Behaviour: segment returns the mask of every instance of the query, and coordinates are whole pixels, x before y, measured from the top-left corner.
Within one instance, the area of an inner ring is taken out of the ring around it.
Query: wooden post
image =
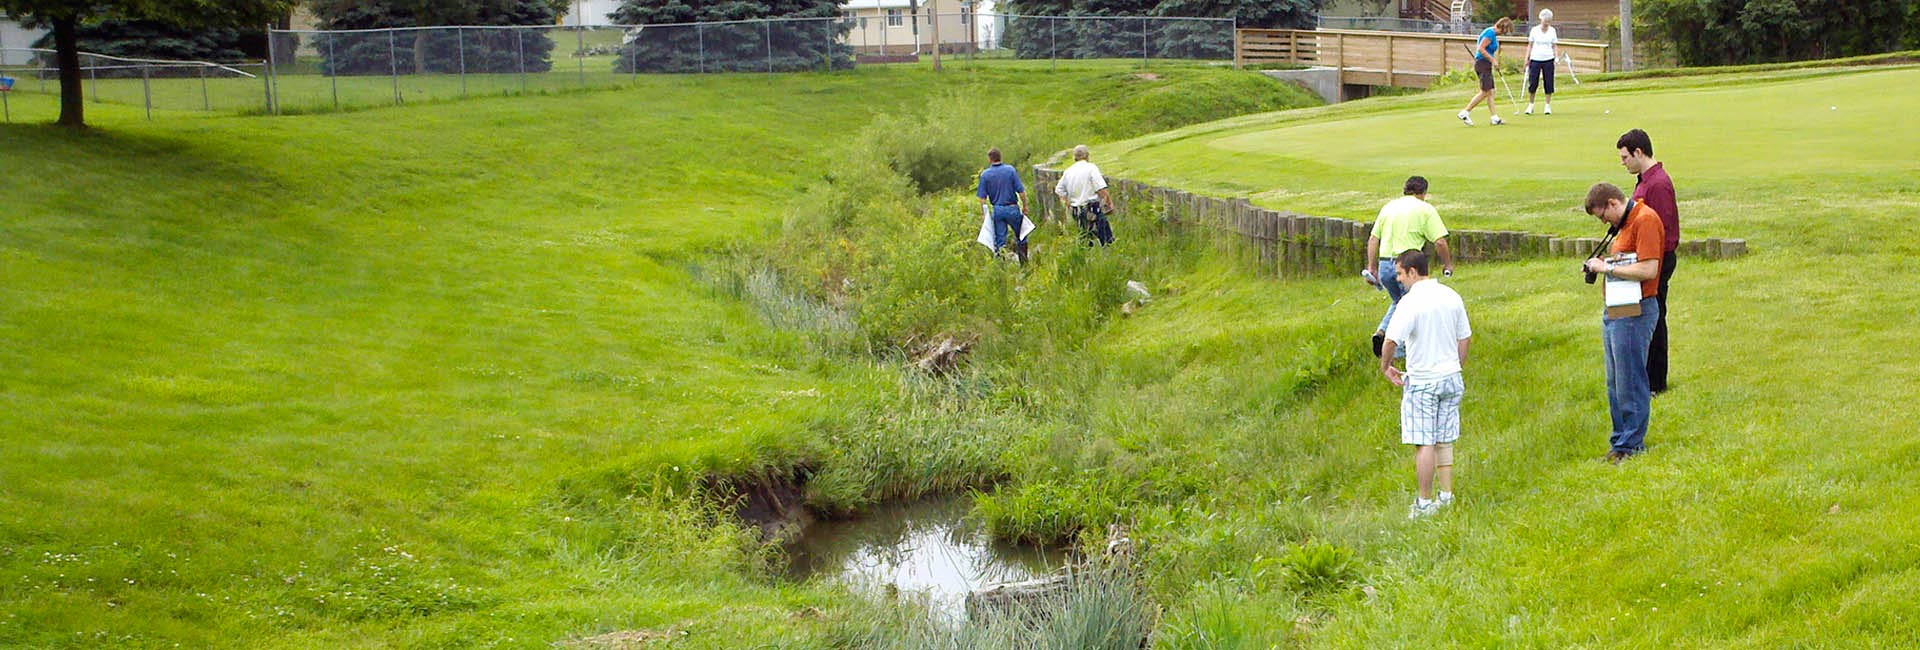
[[[941,48],[942,44],[940,36],[938,4],[936,2],[929,12],[931,17],[931,31],[933,43],[932,63],[934,71],[938,72],[942,70],[941,59]]]
[[[1234,53],[1234,70],[1242,69],[1244,65],[1244,46],[1243,37],[1244,31],[1239,29],[1235,29],[1233,41]]]
[[[1339,71],[1340,81],[1343,85],[1345,82],[1345,73],[1344,56],[1345,52],[1344,43],[1344,32],[1336,35],[1338,53],[1337,51],[1336,67]]]
[[[1394,86],[1394,71],[1395,65],[1394,42],[1394,38],[1391,32],[1388,32],[1386,36],[1386,46],[1387,58],[1386,67],[1386,86]]]

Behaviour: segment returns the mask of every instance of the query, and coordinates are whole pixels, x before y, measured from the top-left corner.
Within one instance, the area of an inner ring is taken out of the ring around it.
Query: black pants
[[[1079,207],[1072,208],[1072,214],[1081,231],[1081,240],[1091,247],[1096,243],[1102,246],[1112,244],[1114,236],[1103,206],[1096,200]]]
[[[1554,76],[1555,64],[1554,60],[1539,61],[1529,60],[1527,68],[1526,93],[1533,96],[1544,82],[1545,94],[1550,98],[1555,92]]]
[[[1650,343],[1646,366],[1651,391],[1655,393],[1665,392],[1668,384],[1668,298],[1670,281],[1675,269],[1677,258],[1675,252],[1667,252],[1662,259],[1657,301],[1660,306],[1660,313]]]

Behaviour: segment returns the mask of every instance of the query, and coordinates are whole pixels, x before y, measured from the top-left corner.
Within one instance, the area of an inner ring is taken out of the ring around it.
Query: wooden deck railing
[[[1342,83],[1359,85],[1425,87],[1451,68],[1470,66],[1477,35],[1441,34],[1355,30],[1308,30],[1236,29],[1236,66],[1283,63],[1340,68]],[[1607,72],[1609,44],[1603,42],[1562,40],[1559,44],[1560,53],[1571,56],[1575,73]],[[1527,43],[1524,37],[1510,36],[1501,38],[1501,59],[1525,60]]]

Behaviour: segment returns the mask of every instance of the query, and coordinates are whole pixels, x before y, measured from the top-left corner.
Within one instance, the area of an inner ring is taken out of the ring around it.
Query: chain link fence
[[[1233,19],[1101,16],[1032,16],[970,12],[942,14],[873,10],[868,15],[624,26],[436,27],[359,30],[271,30],[270,109],[280,113],[408,103],[474,96],[625,86],[643,74],[830,72],[867,64],[924,63],[939,53],[947,66],[991,65],[998,60],[1058,61],[1123,60],[1148,65],[1157,60],[1232,61]]]
[[[266,77],[268,66],[265,62],[231,63],[130,58],[81,52],[79,57],[83,96],[89,102],[118,104],[142,107],[150,120],[156,112],[182,111],[187,112],[258,113],[270,111],[270,86]],[[60,95],[58,68],[53,50],[37,48],[0,48],[0,75],[15,79],[12,92]]]

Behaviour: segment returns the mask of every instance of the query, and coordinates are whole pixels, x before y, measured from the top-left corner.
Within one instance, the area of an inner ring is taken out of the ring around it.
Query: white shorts
[[[1402,443],[1422,446],[1453,442],[1458,439],[1460,430],[1459,409],[1464,389],[1462,377],[1456,373],[1435,381],[1421,384],[1408,383],[1404,387],[1401,411]]]

